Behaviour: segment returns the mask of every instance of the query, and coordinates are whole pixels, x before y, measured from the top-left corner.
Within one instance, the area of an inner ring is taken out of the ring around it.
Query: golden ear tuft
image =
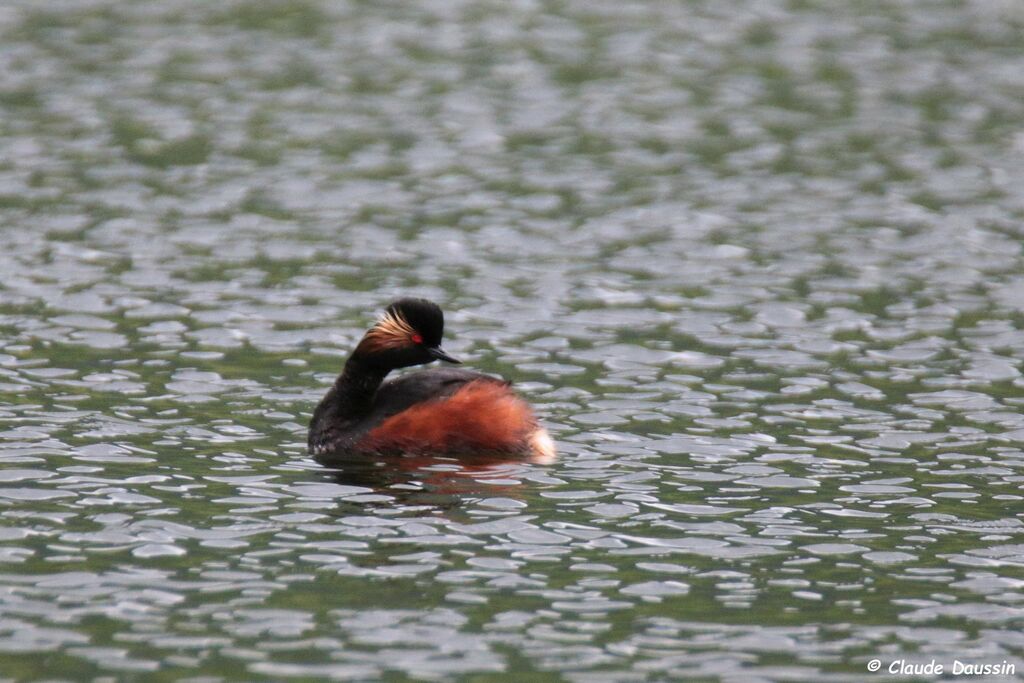
[[[416,334],[415,330],[398,311],[388,311],[380,319],[365,335],[364,340],[372,351],[399,348],[410,344],[412,336]]]

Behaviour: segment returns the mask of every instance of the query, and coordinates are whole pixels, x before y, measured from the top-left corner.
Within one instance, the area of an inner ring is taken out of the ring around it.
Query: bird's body
[[[329,465],[348,455],[406,454],[471,455],[496,452],[537,457],[545,462],[554,457],[554,446],[545,429],[539,426],[528,404],[510,388],[509,383],[491,376],[454,368],[436,368],[412,373],[384,382],[389,370],[439,359],[458,363],[439,348],[444,319],[439,308],[426,300],[404,299],[389,306],[384,317],[364,337],[347,362],[345,368],[314,412],[309,431],[309,451],[319,463]]]

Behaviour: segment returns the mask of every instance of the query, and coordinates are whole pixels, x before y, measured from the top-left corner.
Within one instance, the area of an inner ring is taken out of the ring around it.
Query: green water
[[[886,672],[893,661],[1024,665],[1024,494],[1022,178],[1024,154],[1024,11],[1013,2],[432,2],[21,2],[0,9],[0,680],[304,680],[829,681],[912,680]],[[430,297],[446,308],[446,348],[472,368],[511,378],[554,435],[561,455],[555,464],[408,459],[354,463],[339,472],[321,469],[305,455],[306,421],[355,342],[387,302],[404,294]]]

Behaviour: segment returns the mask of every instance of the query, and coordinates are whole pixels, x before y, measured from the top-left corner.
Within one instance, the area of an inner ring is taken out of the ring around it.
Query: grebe
[[[536,462],[551,462],[555,454],[554,444],[546,430],[539,425],[528,404],[510,389],[509,383],[483,374],[454,368],[436,368],[408,374],[384,383],[385,376],[392,370],[439,360],[461,364],[440,348],[444,323],[442,309],[426,299],[404,298],[390,304],[376,324],[367,331],[347,361],[340,375],[314,411],[308,435],[308,451],[320,464],[329,465],[348,455],[404,454],[467,455],[494,453],[528,456]]]

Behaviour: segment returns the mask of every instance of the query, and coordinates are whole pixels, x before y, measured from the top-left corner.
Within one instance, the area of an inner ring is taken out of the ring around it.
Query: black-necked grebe
[[[442,310],[426,299],[402,298],[388,306],[382,318],[366,333],[349,358],[344,369],[315,410],[309,427],[308,450],[320,464],[329,465],[348,454],[407,454],[464,455],[502,453],[529,456],[542,463],[554,459],[554,444],[545,429],[539,425],[528,404],[511,390],[507,382],[482,374],[453,368],[438,368],[412,373],[390,381],[382,381],[391,370],[440,360],[460,364],[440,348],[444,323]]]

